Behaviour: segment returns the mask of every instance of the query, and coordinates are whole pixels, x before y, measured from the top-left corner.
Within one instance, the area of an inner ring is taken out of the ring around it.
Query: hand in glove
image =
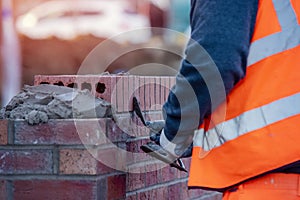
[[[164,120],[160,120],[156,121],[152,121],[146,122],[147,127],[150,129],[150,140],[155,142],[158,145],[160,145],[163,147],[168,146],[166,145],[161,145],[161,138],[161,134],[163,133],[164,123],[165,125]],[[174,153],[171,153],[178,158],[182,158],[191,157],[192,153],[192,149],[193,145],[191,144],[184,152],[183,154],[179,156]],[[165,135],[163,139],[165,142],[166,138]]]
[[[159,143],[161,133],[163,129],[165,124],[164,120],[160,120],[156,121],[150,121],[146,122],[146,126],[149,128],[150,132],[150,140],[155,142],[156,144],[160,145],[160,141]]]

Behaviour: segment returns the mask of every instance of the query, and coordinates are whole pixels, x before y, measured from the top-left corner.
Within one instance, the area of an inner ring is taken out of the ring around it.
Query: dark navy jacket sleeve
[[[182,62],[180,70],[176,78],[176,84],[170,93],[166,102],[163,107],[163,111],[166,122],[164,132],[166,138],[176,144],[182,142],[182,140],[174,141],[173,139],[176,134],[180,134],[187,143],[191,143],[193,133],[203,121],[205,117],[209,116],[216,106],[212,106],[209,90],[206,83],[205,74],[200,72],[210,70],[208,65],[201,63],[203,55],[195,47],[195,43],[200,44],[214,62],[222,78],[225,97],[241,79],[245,76],[247,64],[247,57],[255,23],[258,6],[258,0],[191,0],[190,25],[191,23],[191,39],[186,48],[186,57]],[[181,103],[181,101],[188,101],[193,99],[180,100],[179,96],[187,95],[186,97],[189,98],[187,94],[186,81],[191,87],[196,97],[196,101],[189,104]],[[226,99],[220,96],[218,104]],[[214,77],[209,77],[211,82]],[[197,52],[199,55],[197,59]]]

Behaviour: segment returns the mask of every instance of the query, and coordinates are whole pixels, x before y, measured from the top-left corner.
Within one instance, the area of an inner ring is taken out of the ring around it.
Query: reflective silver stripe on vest
[[[247,64],[249,66],[255,64],[263,59],[273,55],[281,52],[295,47],[300,44],[300,27],[297,21],[297,17],[296,16],[293,8],[289,0],[273,0],[273,3],[282,31],[268,36],[260,39],[252,43],[250,47]]]
[[[286,118],[300,114],[300,106],[295,105],[299,105],[300,99],[300,93],[280,99],[271,103],[255,109],[246,112],[237,117],[222,123],[218,125],[215,128],[208,130],[205,134],[203,129],[195,131],[194,142],[194,146],[199,146],[207,151],[213,148],[220,146],[225,142],[236,138],[251,131],[254,131],[280,121]]]
[[[277,16],[282,30],[284,30],[291,27],[297,27],[298,25],[297,18],[294,10],[291,4],[290,0],[283,0],[285,1],[279,0],[273,0],[273,3]]]

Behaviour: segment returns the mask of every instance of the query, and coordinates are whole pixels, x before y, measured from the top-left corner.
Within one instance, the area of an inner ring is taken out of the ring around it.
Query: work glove
[[[150,121],[146,122],[146,126],[148,127],[150,131],[149,136],[150,134],[150,140],[155,142],[156,144],[160,145],[160,136],[165,124],[165,121],[163,120],[159,120],[155,121]]]
[[[150,131],[150,140],[154,142],[158,145],[161,145],[163,148],[164,146],[164,145],[162,146],[160,141],[161,141],[161,134],[163,133],[163,129],[165,124],[165,121],[163,120],[159,120],[157,121],[150,121],[146,122],[146,124]],[[192,151],[193,145],[191,144],[184,152],[183,154],[179,156],[174,153],[173,154],[175,157],[180,158],[184,158],[191,157],[192,153]],[[166,140],[165,135],[163,139]]]

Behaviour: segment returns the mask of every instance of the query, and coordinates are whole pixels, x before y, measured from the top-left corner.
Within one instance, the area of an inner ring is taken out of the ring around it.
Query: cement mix
[[[46,85],[30,86],[26,85],[21,92],[11,99],[11,101],[5,107],[0,110],[0,119],[25,119],[30,124],[46,123],[50,119],[70,119],[97,118],[112,117],[112,109],[111,104],[101,99],[95,97],[87,90],[79,90],[61,86],[50,85]]]

